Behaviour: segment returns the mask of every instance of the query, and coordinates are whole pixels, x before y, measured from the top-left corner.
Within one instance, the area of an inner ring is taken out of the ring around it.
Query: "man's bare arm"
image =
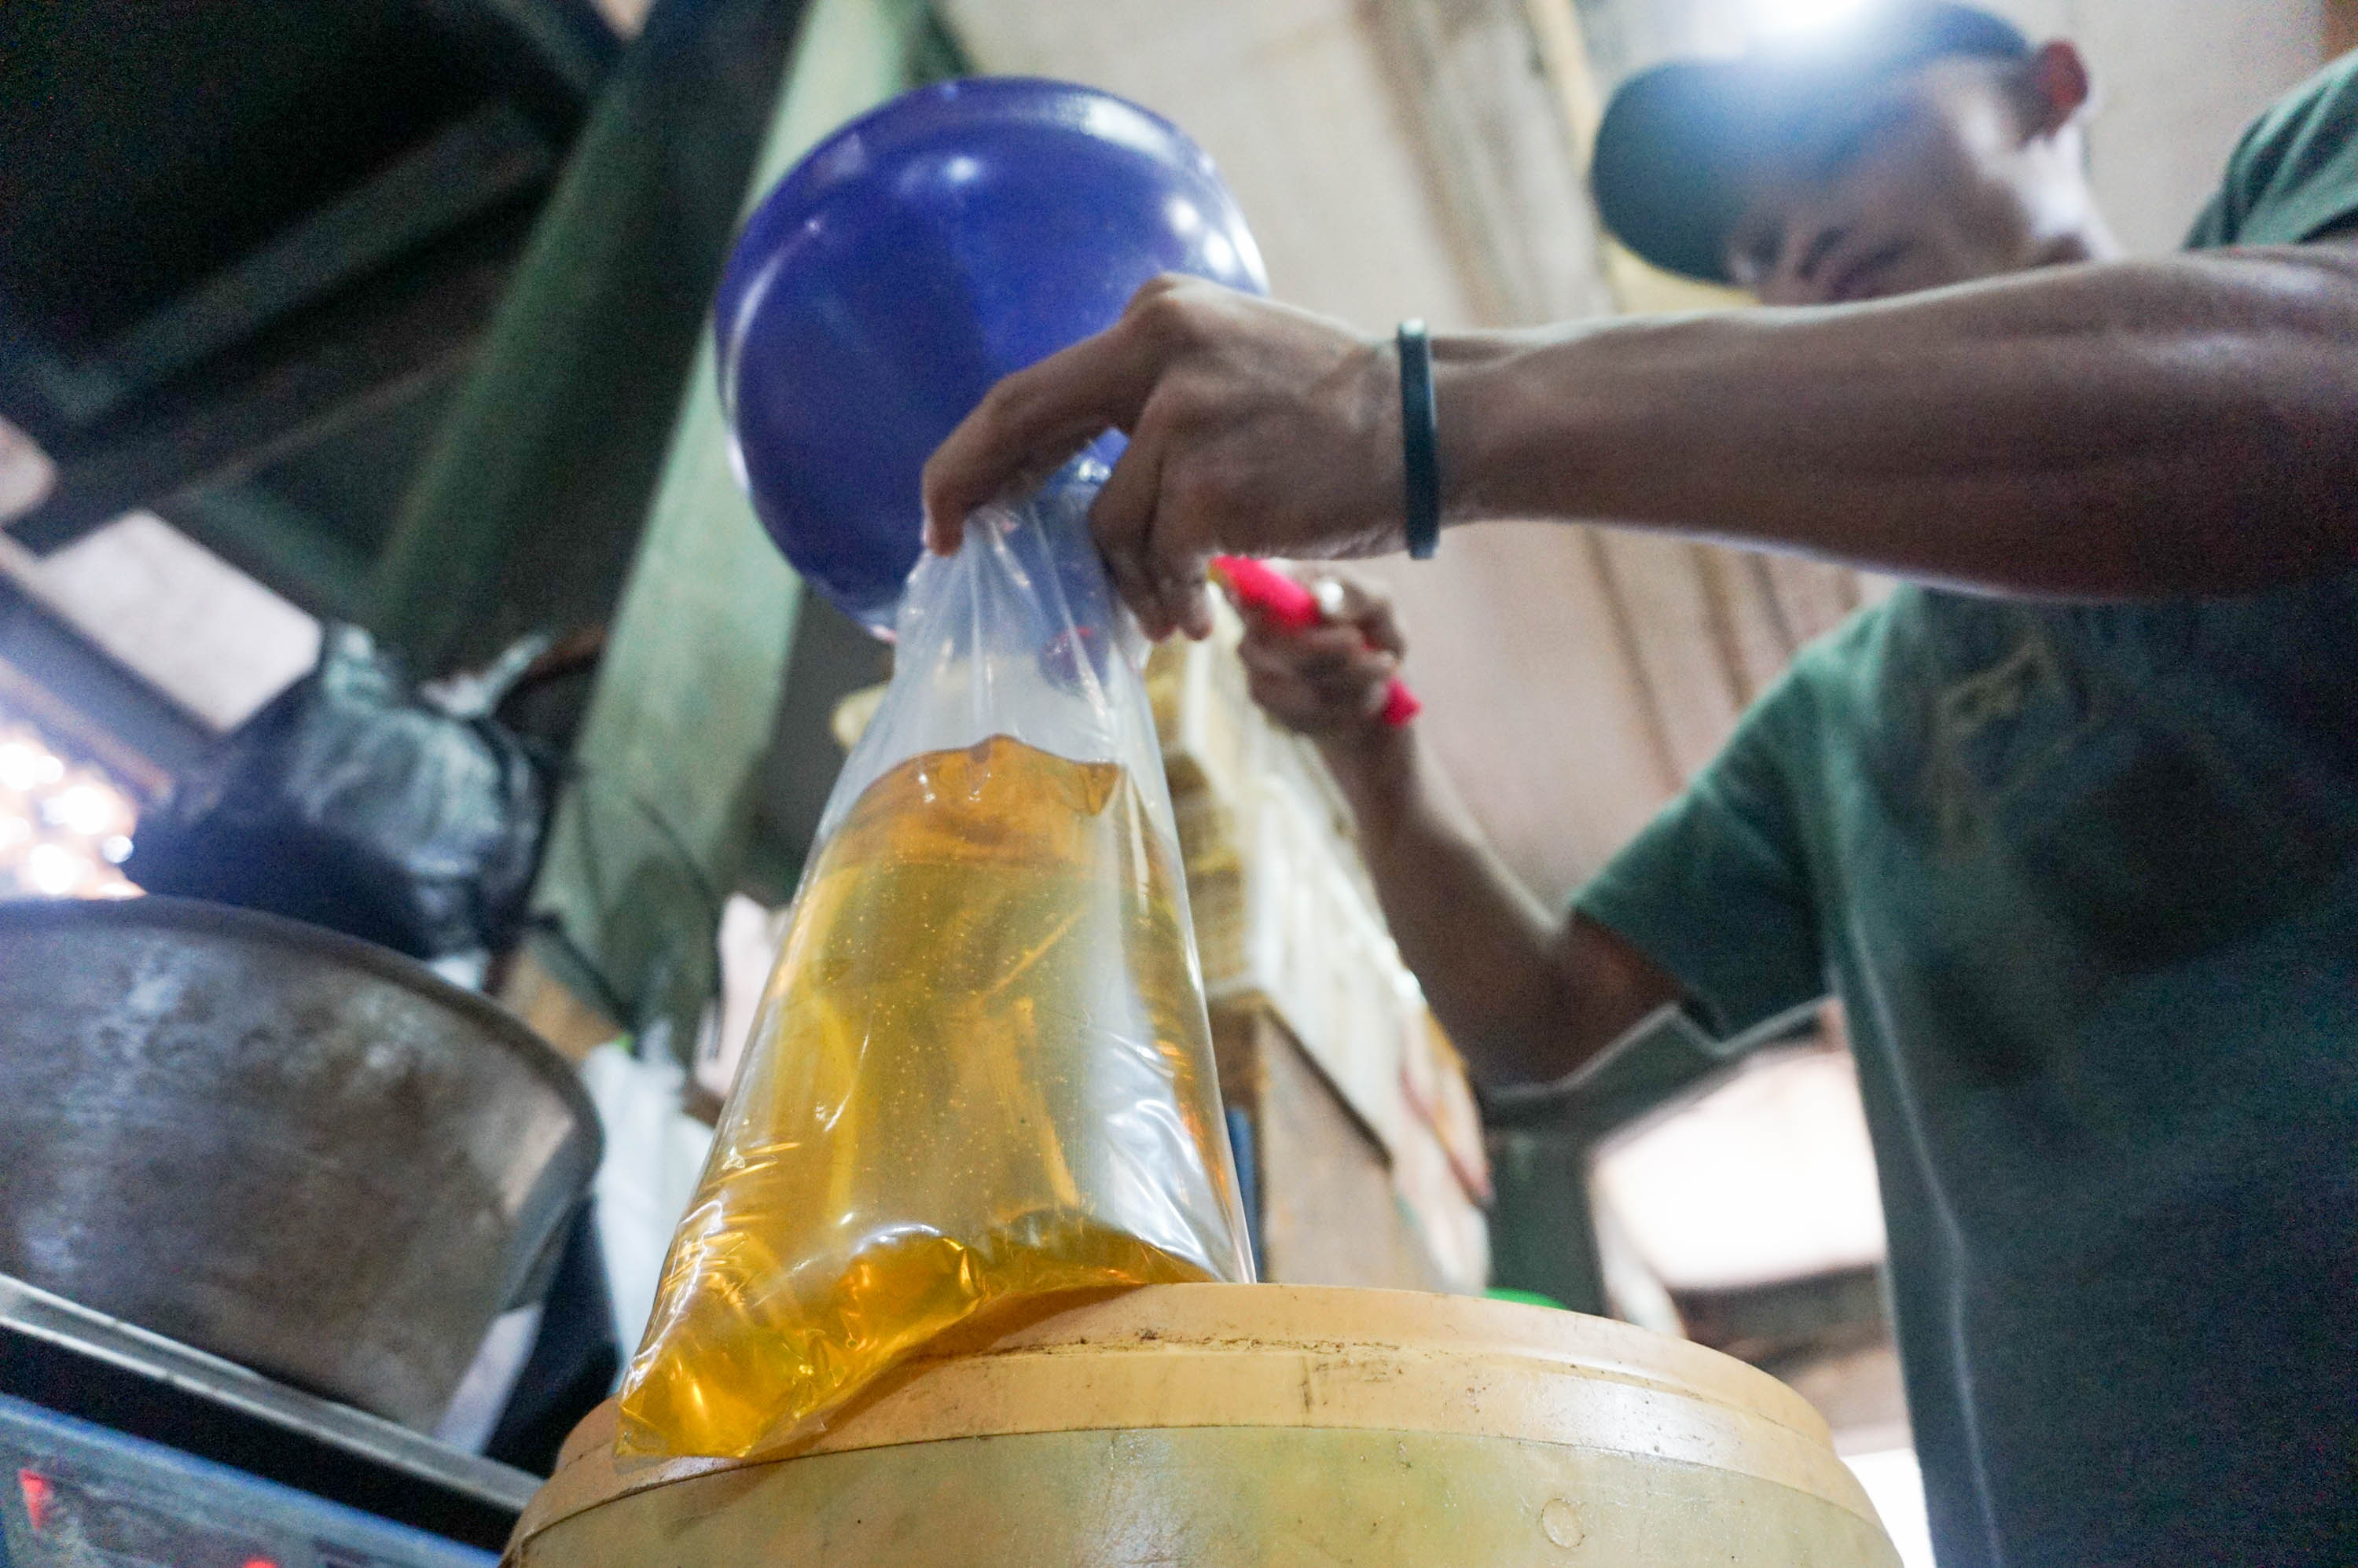
[[[2042,596],[2127,597],[2245,591],[2358,559],[2358,251],[2312,246],[2061,268],[1860,307],[1732,313],[1477,342],[1466,366],[1443,370],[1445,452],[1458,515],[1602,518],[1791,549],[1954,586]]]
[[[1435,341],[1444,481],[1452,521],[1528,516],[1616,522],[1805,553],[1951,585],[2034,595],[2113,597],[2240,591],[2316,573],[2358,559],[2358,252],[2342,243],[2062,267],[1863,306],[1639,319]],[[936,453],[925,480],[931,542],[947,548],[968,510],[1116,425],[1133,438],[1092,516],[1116,580],[1152,633],[1208,628],[1200,567],[1216,549],[1299,557],[1380,553],[1402,542],[1398,373],[1390,345],[1327,320],[1188,279],[1151,284],[1115,328],[1002,382]]]
[[[1681,991],[1675,979],[1605,926],[1542,905],[1498,860],[1422,740],[1422,726],[1387,726],[1379,716],[1405,644],[1387,603],[1363,589],[1338,582],[1328,591],[1332,623],[1303,633],[1275,629],[1248,612],[1249,634],[1242,647],[1254,698],[1280,722],[1314,738],[1353,808],[1362,850],[1395,941],[1444,1026],[1483,1081],[1496,1085],[1551,1081],[1576,1069]]]
[[[1449,786],[1412,725],[1324,746],[1330,766],[1354,804],[1363,852],[1394,939],[1438,1018],[1482,1082],[1498,1086],[1552,1081],[1581,1066],[1682,991],[1676,980],[1605,925],[1542,905],[1500,861]]]

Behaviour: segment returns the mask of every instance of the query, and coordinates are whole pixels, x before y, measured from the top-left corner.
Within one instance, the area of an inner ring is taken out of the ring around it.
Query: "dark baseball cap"
[[[1741,215],[1749,179],[1804,146],[1827,114],[1888,81],[1950,57],[2028,59],[2033,48],[2018,27],[1987,12],[1961,5],[1887,0],[1864,17],[1761,46],[1733,59],[1677,61],[1630,77],[1615,93],[1600,126],[1591,173],[1592,188],[1606,226],[1629,249],[1658,267],[1705,282],[1726,283],[1726,236]]]

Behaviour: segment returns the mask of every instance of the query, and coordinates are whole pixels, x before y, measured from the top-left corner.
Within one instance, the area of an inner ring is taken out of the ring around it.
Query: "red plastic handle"
[[[1282,629],[1299,632],[1324,623],[1326,618],[1309,587],[1256,560],[1230,556],[1215,557],[1210,564],[1213,574],[1242,605],[1254,610]],[[1406,724],[1422,710],[1422,703],[1397,676],[1390,681],[1379,717],[1386,725],[1396,728]]]

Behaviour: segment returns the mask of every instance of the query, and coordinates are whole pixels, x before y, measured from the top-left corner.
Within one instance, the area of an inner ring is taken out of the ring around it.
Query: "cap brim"
[[[1753,60],[1673,62],[1633,77],[1615,95],[1600,127],[1591,170],[1592,189],[1605,224],[1625,245],[1656,267],[1701,281],[1727,284],[1726,242],[1761,171],[1772,166],[1793,135],[1793,83]]]
[[[1763,50],[1732,60],[1674,62],[1635,75],[1616,92],[1600,127],[1590,179],[1606,226],[1634,252],[1657,266],[1700,281],[1728,283],[1726,243],[1758,182],[1811,147],[1829,105],[1839,105],[1892,75],[1951,55],[2020,59],[2032,52],[2026,36],[2003,17],[1947,0],[1928,0],[1882,13],[1877,20],[1828,40]]]

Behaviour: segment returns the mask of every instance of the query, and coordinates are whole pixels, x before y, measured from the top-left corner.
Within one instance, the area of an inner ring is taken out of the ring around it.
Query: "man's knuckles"
[[[1141,287],[1123,314],[1127,326],[1167,354],[1194,348],[1205,341],[1207,320],[1206,302],[1201,297],[1199,282],[1184,275],[1163,274]]]
[[[1167,464],[1164,478],[1164,500],[1171,512],[1171,523],[1193,538],[1217,539],[1219,523],[1240,515],[1248,506],[1249,490],[1239,476],[1217,459],[1199,459]]]

